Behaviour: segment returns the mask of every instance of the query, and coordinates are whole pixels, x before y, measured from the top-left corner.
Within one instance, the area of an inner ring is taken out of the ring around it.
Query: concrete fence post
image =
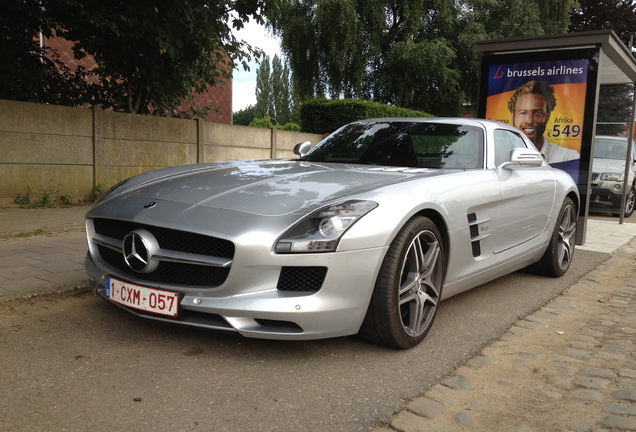
[[[93,179],[92,190],[94,191],[95,189],[100,183],[103,174],[102,171],[102,167],[104,164],[104,149],[102,132],[103,118],[103,110],[99,107],[92,106],[92,118],[93,122],[92,129],[93,163],[92,172],[93,170],[92,181]]]
[[[270,145],[271,150],[270,157],[273,159],[277,158],[277,134],[278,130],[274,127],[270,127],[271,133],[271,140]]]
[[[196,163],[205,163],[205,123],[203,119],[197,117],[196,121],[197,133],[197,158]]]

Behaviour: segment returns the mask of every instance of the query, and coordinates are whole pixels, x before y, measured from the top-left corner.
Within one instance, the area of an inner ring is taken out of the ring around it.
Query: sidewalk
[[[57,291],[70,291],[86,285],[87,277],[83,267],[83,263],[87,248],[84,231],[83,218],[89,207],[73,207],[69,208],[22,209],[18,208],[0,208],[0,300],[39,295]]]
[[[636,238],[636,223],[618,224],[618,220],[589,219],[586,244],[576,249],[611,254],[609,260],[586,275],[547,305],[533,314],[519,320],[498,340],[485,347],[480,353],[394,414],[387,426],[374,432],[465,431],[540,432],[549,430],[570,431],[636,431]],[[28,209],[0,208],[0,301],[64,291],[88,290],[83,264],[86,247],[83,222],[86,206],[64,209]]]

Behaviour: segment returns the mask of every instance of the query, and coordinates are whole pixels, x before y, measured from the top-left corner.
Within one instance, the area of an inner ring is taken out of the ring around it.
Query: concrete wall
[[[10,206],[18,194],[25,194],[29,191],[35,200],[45,192],[53,197],[71,195],[74,200],[83,200],[89,197],[97,185],[105,189],[125,178],[154,169],[177,165],[247,159],[261,159],[293,157],[292,147],[298,142],[307,140],[316,144],[324,135],[299,133],[182,119],[163,118],[102,111],[98,109],[87,109],[0,100],[0,206]]]

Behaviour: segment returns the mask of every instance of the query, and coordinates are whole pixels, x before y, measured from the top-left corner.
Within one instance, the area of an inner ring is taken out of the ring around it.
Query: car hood
[[[122,192],[125,196],[142,198],[151,201],[167,201],[199,206],[271,216],[281,215],[309,209],[327,203],[354,196],[384,186],[409,180],[416,176],[435,175],[439,171],[432,171],[353,165],[314,163],[294,161],[255,161],[242,163],[198,165],[162,170],[135,178],[134,184]]]
[[[610,172],[615,173],[623,173],[625,169],[624,165],[624,161],[612,159],[598,158],[593,158],[593,172],[596,173]]]

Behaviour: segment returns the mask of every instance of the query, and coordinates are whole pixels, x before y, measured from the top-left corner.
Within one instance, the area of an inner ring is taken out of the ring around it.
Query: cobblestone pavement
[[[398,431],[403,432],[499,431],[508,432],[579,431],[636,431],[636,265],[636,241],[632,240],[609,259],[539,311],[520,320],[498,340],[419,397],[410,401],[403,410],[393,416],[389,425],[374,432]]]

